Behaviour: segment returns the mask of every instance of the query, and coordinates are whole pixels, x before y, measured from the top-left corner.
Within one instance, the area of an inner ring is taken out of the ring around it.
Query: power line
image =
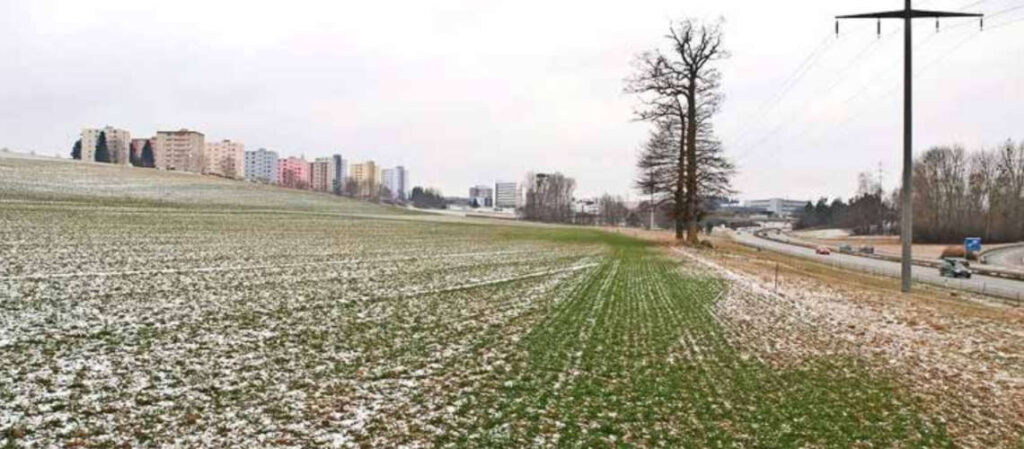
[[[840,16],[836,19],[900,19],[904,21],[904,68],[903,161],[901,222],[900,226],[901,230],[902,255],[901,260],[901,290],[906,293],[911,290],[911,266],[913,233],[912,228],[912,152],[912,126],[913,122],[912,105],[912,83],[913,39],[912,26],[914,18],[963,17],[977,17],[981,15],[975,14],[913,10],[910,0],[904,0],[905,8],[901,11],[896,11]]]

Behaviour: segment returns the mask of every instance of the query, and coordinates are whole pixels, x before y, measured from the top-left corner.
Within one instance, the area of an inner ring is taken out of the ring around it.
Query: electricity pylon
[[[983,17],[983,15],[971,13],[913,10],[910,0],[905,0],[905,8],[902,10],[883,12],[837,16],[836,30],[838,34],[838,19],[875,19],[879,21],[879,30],[881,19],[900,19],[904,21],[905,32],[904,91],[904,120],[902,196],[901,230],[902,256],[901,261],[901,290],[905,293],[911,290],[912,229],[912,165],[913,161],[912,140],[912,69],[913,65],[912,50],[912,27],[913,19],[923,18],[966,17]]]

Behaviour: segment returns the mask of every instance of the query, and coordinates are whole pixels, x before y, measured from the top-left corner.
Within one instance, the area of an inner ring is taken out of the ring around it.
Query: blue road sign
[[[981,238],[966,238],[964,243],[966,251],[973,252],[977,252],[981,251]]]

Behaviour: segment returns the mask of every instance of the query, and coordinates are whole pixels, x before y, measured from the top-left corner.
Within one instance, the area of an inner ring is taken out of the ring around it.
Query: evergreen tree
[[[147,168],[155,168],[155,159],[151,142],[147,140],[142,150],[141,159],[141,166]]]
[[[105,133],[101,131],[96,145],[95,152],[95,162],[111,163],[110,153],[108,147],[106,138]]]
[[[81,160],[81,153],[82,143],[80,138],[74,144],[73,148],[71,152],[71,158],[75,160]]]

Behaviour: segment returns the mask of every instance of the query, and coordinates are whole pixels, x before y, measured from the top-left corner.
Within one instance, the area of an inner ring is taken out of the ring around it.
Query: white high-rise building
[[[494,189],[495,205],[496,208],[515,208],[519,205],[517,184],[514,182],[497,182]]]
[[[106,126],[100,129],[93,129],[87,128],[82,130],[80,135],[81,143],[81,160],[86,161],[95,161],[95,150],[101,133],[103,134],[107,143],[107,147],[110,159],[110,163],[125,165],[129,163],[129,153],[131,145],[131,136],[129,131]]]
[[[269,184],[277,184],[277,169],[278,153],[261,148],[257,151],[244,151],[244,175],[247,180]]]
[[[408,171],[402,166],[397,166],[391,169],[384,169],[382,172],[382,181],[384,186],[387,187],[393,200],[405,201],[408,197]]]
[[[213,142],[205,144],[205,153],[203,173],[216,175],[236,179],[241,179],[244,175],[244,144],[240,142],[233,142],[229,140],[224,140],[220,142]]]

